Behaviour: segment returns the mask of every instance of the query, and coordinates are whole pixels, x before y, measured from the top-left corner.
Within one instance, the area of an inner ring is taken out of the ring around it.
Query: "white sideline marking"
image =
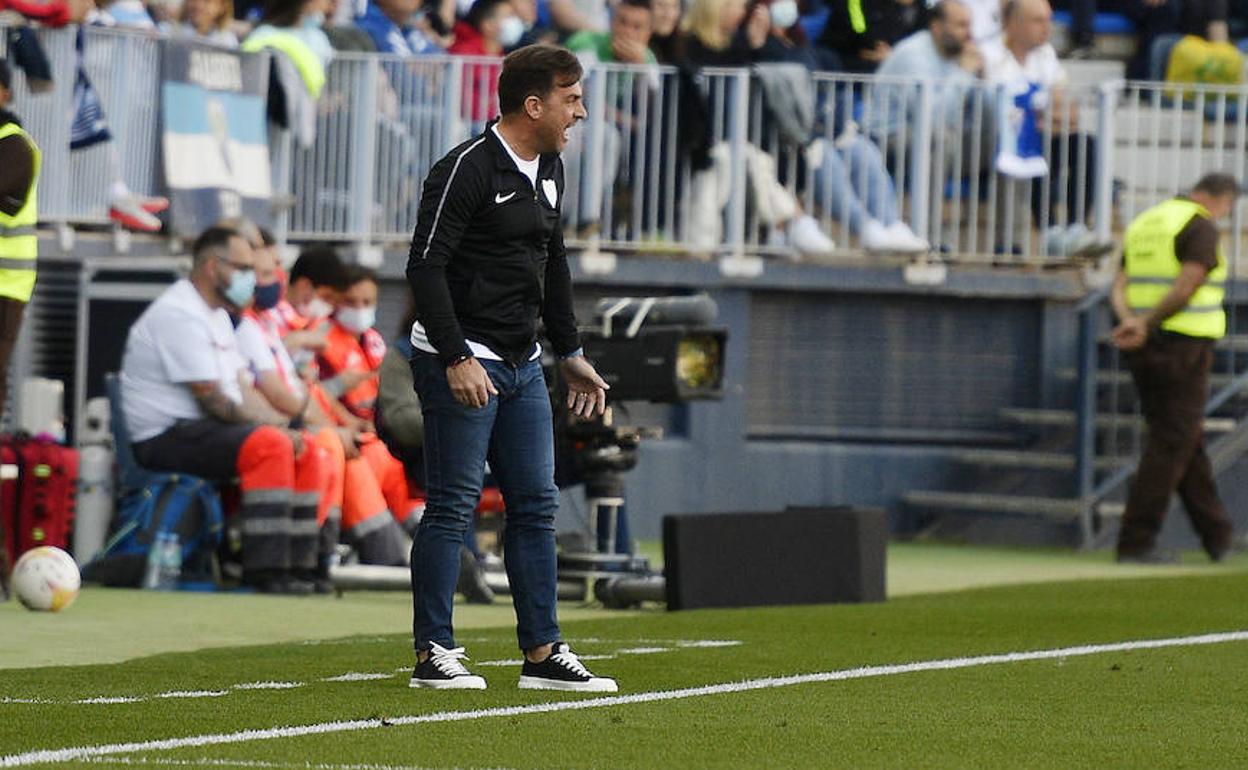
[[[145,699],[136,697],[124,696],[101,696],[72,701],[76,704],[116,704],[140,702]]]
[[[0,767],[13,767],[88,759],[94,757],[237,743],[427,723],[468,721],[486,718],[580,710],[638,703],[646,703],[784,687],[803,684],[851,680],[920,672],[959,669],[989,665],[1065,658],[1124,651],[1207,645],[1248,640],[1248,630],[1181,637],[1068,647],[1034,651],[1005,653],[898,664],[870,666],[818,673],[766,678],[664,691],[655,691],[626,695],[464,711],[448,711],[388,718],[341,721],[116,744],[40,750],[0,757]]]
[[[662,653],[671,651],[671,649],[666,647],[637,647],[633,648],[627,648],[617,651],[621,654],[625,654],[644,655]]]
[[[228,694],[228,690],[210,691],[202,690],[200,691],[172,691],[160,693],[151,697],[164,699],[175,698],[191,698],[220,697]]]
[[[251,690],[274,689],[278,690],[299,688],[305,685],[301,682],[260,681],[233,685],[231,689],[242,690]]]
[[[676,642],[676,646],[682,648],[718,648],[740,646],[743,642],[735,640],[680,640]]]
[[[85,764],[163,767],[223,767],[260,768],[274,770],[432,770],[425,767],[402,765],[358,763],[345,764],[323,763],[281,763],[259,760],[245,760],[202,758],[194,760],[187,760],[140,757],[94,757],[77,760]]]
[[[357,672],[350,672],[336,676],[325,678],[320,681],[329,682],[351,682],[368,681],[389,679],[393,678],[393,674],[376,672],[369,673]]]

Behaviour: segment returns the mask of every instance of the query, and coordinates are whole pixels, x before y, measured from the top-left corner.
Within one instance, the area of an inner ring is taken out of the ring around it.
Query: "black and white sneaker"
[[[519,683],[519,689],[536,689],[587,692],[618,692],[618,686],[614,679],[593,675],[580,661],[577,655],[571,651],[569,645],[563,642],[556,642],[549,657],[540,663],[532,663],[526,659],[523,665]]]
[[[447,649],[433,642],[429,655],[424,662],[417,663],[408,686],[415,688],[450,689],[486,689],[486,683],[482,676],[472,674],[460,661],[469,659],[463,647]]]

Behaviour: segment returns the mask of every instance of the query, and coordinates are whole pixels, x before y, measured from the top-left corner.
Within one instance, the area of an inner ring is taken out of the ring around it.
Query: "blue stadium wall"
[[[902,269],[876,266],[832,267],[768,262],[761,276],[724,276],[716,263],[621,258],[611,274],[586,275],[574,260],[579,320],[588,322],[597,297],[708,292],[719,304],[719,325],[729,328],[725,399],[673,407],[631,403],[625,424],[660,425],[666,437],[644,442],[637,468],[627,475],[628,510],[635,538],[658,538],[663,514],[777,510],[790,505],[881,505],[892,511],[894,532],[906,532],[913,526],[898,513],[897,499],[909,489],[936,488],[951,469],[950,456],[958,447],[1017,444],[1022,435],[999,413],[1006,407],[1036,407],[1068,402],[1056,372],[1073,366],[1074,304],[1084,292],[1077,278],[1065,274],[956,270],[939,286],[915,286],[905,282]],[[382,329],[397,328],[404,290],[396,268],[383,292]],[[575,526],[585,507],[571,494],[561,512],[561,528]]]

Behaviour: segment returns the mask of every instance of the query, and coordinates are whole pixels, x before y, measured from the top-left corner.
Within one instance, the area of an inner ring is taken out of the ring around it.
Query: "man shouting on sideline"
[[[536,337],[537,320],[543,321],[568,388],[568,408],[581,418],[603,413],[607,386],[581,353],[572,307],[572,289],[560,221],[565,175],[560,155],[575,124],[587,116],[582,101],[582,68],[575,56],[563,48],[539,45],[519,49],[505,58],[497,87],[502,117],[477,137],[453,149],[435,165],[426,179],[407,268],[418,319],[411,330],[413,377],[424,415],[427,506],[411,550],[416,664],[411,687],[483,689],[486,681],[464,667],[465,649],[455,646],[451,618],[463,534],[479,498],[487,459],[506,504],[505,561],[524,658],[520,688],[616,692],[616,681],[591,674],[561,638],[556,616],[555,487],[552,415]]]

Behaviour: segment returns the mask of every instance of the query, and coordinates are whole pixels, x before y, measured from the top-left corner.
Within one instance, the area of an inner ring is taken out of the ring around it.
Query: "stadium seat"
[[[1094,18],[1093,29],[1094,35],[1133,35],[1135,31],[1134,23],[1124,15],[1113,13],[1097,13]],[[1072,23],[1072,17],[1069,11],[1059,11],[1053,12],[1053,23],[1069,29]]]
[[[828,20],[830,13],[829,9],[825,7],[820,7],[816,12],[800,17],[799,23],[807,39],[812,42],[818,40]]]

